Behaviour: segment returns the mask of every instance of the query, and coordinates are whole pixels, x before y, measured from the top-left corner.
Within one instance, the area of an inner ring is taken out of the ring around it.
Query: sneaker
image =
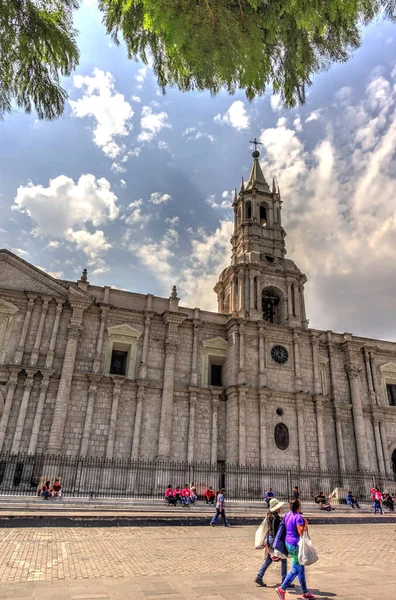
[[[317,598],[314,595],[309,592],[307,592],[302,594],[302,598],[308,600],[314,600]]]
[[[266,585],[261,578],[257,577],[256,578],[254,581],[255,583],[261,587],[266,587]]]
[[[276,591],[278,595],[281,600],[285,600],[286,598],[286,593],[281,586],[280,586],[276,588]]]

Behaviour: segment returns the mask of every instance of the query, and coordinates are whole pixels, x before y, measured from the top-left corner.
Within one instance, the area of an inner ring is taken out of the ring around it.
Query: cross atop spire
[[[253,141],[252,139],[249,143],[254,144],[255,148],[253,155],[253,158],[258,158],[260,155],[257,149],[257,146],[262,144],[261,142],[257,141],[256,136]]]

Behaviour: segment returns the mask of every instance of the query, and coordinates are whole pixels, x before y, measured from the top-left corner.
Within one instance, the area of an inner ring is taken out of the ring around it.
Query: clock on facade
[[[271,357],[273,361],[279,364],[285,364],[288,360],[289,356],[288,352],[286,348],[280,345],[274,345],[271,350]]]

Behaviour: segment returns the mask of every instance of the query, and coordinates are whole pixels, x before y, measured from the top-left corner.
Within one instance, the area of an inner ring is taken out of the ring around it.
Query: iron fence
[[[0,454],[0,495],[37,496],[47,479],[53,483],[57,477],[61,482],[63,496],[69,497],[162,499],[167,485],[184,487],[186,483],[194,482],[199,496],[203,497],[205,491],[209,485],[215,490],[221,487],[226,487],[228,500],[259,501],[264,498],[266,490],[271,487],[279,500],[289,500],[294,486],[298,484],[301,499],[311,501],[320,491],[327,495],[336,489],[340,490],[340,497],[344,498],[348,489],[352,490],[353,494],[362,501],[369,500],[369,489],[375,485],[382,489],[392,484],[388,481],[384,481],[378,473],[347,471],[324,471],[282,467],[271,467],[249,466],[219,462],[218,464],[180,462],[156,460],[134,460],[91,458],[84,457],[13,454]]]

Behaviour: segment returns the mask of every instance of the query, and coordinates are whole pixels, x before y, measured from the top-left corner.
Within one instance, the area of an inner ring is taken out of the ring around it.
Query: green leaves
[[[70,75],[78,63],[79,54],[76,42],[76,32],[73,28],[73,12],[78,6],[77,0],[3,0],[0,4],[0,117],[11,111],[13,101],[28,113],[35,107],[39,119],[54,119],[62,115],[67,95],[60,85],[60,77]]]
[[[243,88],[249,100],[264,93],[268,85],[281,94],[284,104],[289,107],[304,101],[306,85],[310,85],[313,74],[327,68],[331,63],[345,61],[361,43],[360,28],[362,24],[371,20],[382,11],[390,18],[395,18],[395,2],[390,0],[171,0],[98,0],[107,30],[117,41],[122,34],[131,57],[137,57],[146,62],[149,55],[153,58],[154,71],[162,88],[174,85],[184,92],[193,89],[208,90],[213,94],[224,88],[230,93]]]
[[[125,40],[130,58],[138,58],[147,64],[150,57],[157,80],[165,93],[166,86],[176,86],[181,90],[207,90],[214,94],[225,88],[230,94],[242,88],[249,99],[264,94],[269,85],[280,94],[287,108],[304,101],[306,85],[310,85],[312,75],[328,67],[331,63],[345,61],[361,42],[360,27],[378,16],[396,19],[396,0],[98,0],[106,29],[116,43]],[[60,76],[68,76],[77,66],[79,56],[72,16],[78,7],[78,0],[0,0],[0,117],[11,111],[13,102],[29,113],[34,107],[40,119],[53,119],[62,115],[67,95],[60,85]]]

